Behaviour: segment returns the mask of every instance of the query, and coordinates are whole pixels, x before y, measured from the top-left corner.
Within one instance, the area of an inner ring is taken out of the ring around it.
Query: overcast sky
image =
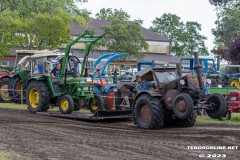
[[[214,21],[217,19],[215,10],[214,6],[210,5],[209,0],[88,0],[88,2],[78,6],[81,8],[84,8],[92,12],[92,16],[93,18],[98,11],[103,8],[108,8],[119,9],[121,8],[128,13],[131,17],[131,19],[141,19],[144,21],[142,26],[148,28],[152,25],[152,21],[157,17],[161,17],[165,13],[170,13],[175,14],[180,17],[184,22],[189,21],[196,21],[201,24],[202,29],[201,34],[208,38],[205,43],[209,51],[214,47],[213,40],[214,38],[210,30],[215,27]]]

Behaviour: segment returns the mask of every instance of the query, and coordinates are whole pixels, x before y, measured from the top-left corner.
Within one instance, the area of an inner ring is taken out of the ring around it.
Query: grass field
[[[197,124],[240,124],[240,113],[232,113],[231,119],[230,120],[226,120],[222,121],[217,119],[213,119],[211,118],[206,115],[207,116],[198,116],[197,119]]]
[[[10,160],[14,159],[12,154],[6,151],[0,150],[0,159],[3,160]]]

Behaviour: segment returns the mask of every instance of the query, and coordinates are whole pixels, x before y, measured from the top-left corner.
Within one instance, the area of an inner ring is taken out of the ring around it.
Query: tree
[[[215,29],[212,29],[212,32],[215,37],[215,42],[216,46],[215,47],[216,49],[214,50],[227,50],[228,45],[235,39],[239,31],[240,23],[239,17],[240,15],[240,10],[239,12],[240,6],[240,1],[238,0],[209,0],[210,4],[214,5],[216,8],[217,20],[215,21],[216,27]]]
[[[141,20],[137,20],[133,22],[129,21],[130,17],[126,12],[121,9],[119,10],[113,10],[109,8],[108,9],[102,8],[100,12],[96,14],[96,17],[100,19],[106,19],[110,20],[110,23],[105,26],[103,26],[103,28],[108,34],[103,38],[99,44],[99,46],[103,46],[114,52],[128,52],[128,56],[122,58],[122,59],[127,60],[137,59],[139,60],[144,58],[144,54],[142,52],[143,49],[147,49],[148,48],[148,44],[147,44],[145,39],[141,32],[141,28],[140,23],[142,22]]]
[[[166,13],[159,18],[157,18],[153,21],[153,25],[149,29],[156,33],[157,33],[171,40],[172,46],[171,50],[173,54],[177,55],[178,56],[182,56],[191,55],[195,47],[198,47],[201,55],[208,55],[208,52],[206,47],[204,43],[204,40],[206,40],[206,37],[200,34],[199,31],[201,31],[201,25],[196,22],[187,22],[185,23],[181,21],[181,18],[174,14]]]
[[[79,10],[75,5],[76,2],[84,2],[81,0],[28,0],[3,0],[0,5],[0,33],[0,47],[1,45],[0,53],[0,57],[4,56],[12,48],[17,46],[29,49],[57,48],[62,44],[68,42],[71,38],[70,33],[70,29],[69,24],[72,22],[77,24],[82,25],[86,24],[86,21],[90,19],[88,12],[85,10]]]

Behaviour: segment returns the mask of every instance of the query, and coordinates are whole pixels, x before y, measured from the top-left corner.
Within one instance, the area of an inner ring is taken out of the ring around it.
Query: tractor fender
[[[134,99],[133,104],[132,102],[132,106],[133,110],[134,108],[135,103],[138,98],[139,97],[145,94],[149,95],[150,96],[160,98],[158,99],[162,98],[162,94],[151,92],[153,91],[149,91],[145,90],[147,91],[140,91],[136,96]]]
[[[9,75],[1,75],[0,78],[6,78],[4,77],[8,78],[11,76]]]
[[[29,78],[26,82],[26,84],[29,84],[31,81],[36,80],[36,81],[45,80],[42,78],[36,77],[33,77]]]

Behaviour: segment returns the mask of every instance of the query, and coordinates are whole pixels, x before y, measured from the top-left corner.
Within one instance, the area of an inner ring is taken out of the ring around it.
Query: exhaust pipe
[[[196,51],[194,51],[194,57],[196,65],[194,68],[196,71],[197,75],[200,88],[200,89],[202,92],[203,94],[204,85],[203,87],[202,72],[202,68],[203,68],[201,64],[200,63],[198,55],[198,52]]]

